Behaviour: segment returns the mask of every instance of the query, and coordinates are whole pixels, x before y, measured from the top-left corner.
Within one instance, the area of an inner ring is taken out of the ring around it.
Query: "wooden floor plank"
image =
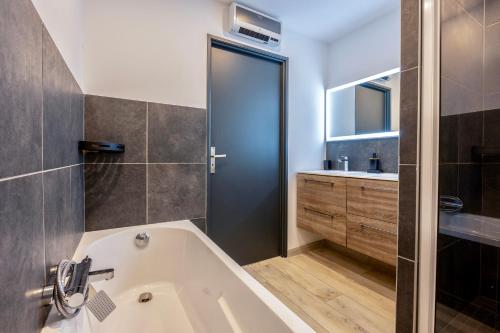
[[[319,332],[354,332],[389,333],[394,331],[395,311],[394,294],[395,290],[393,273],[363,262],[357,262],[341,253],[337,253],[327,248],[319,248],[287,258],[274,258],[244,267],[247,271],[315,330]]]
[[[277,269],[270,263],[259,263],[252,265],[264,279],[280,292],[296,304],[313,319],[330,332],[366,332],[360,327],[351,327],[348,319],[341,313],[333,309],[331,306],[315,297],[306,290],[296,283],[288,276]]]
[[[289,299],[282,293],[277,289],[272,286],[273,285],[269,283],[250,265],[245,267],[246,270],[267,289],[272,293],[283,303],[303,320],[312,328],[319,333],[328,333],[329,331],[323,327],[315,320],[308,315],[301,307],[297,305]]]
[[[365,286],[370,289],[374,290],[383,295],[392,299],[395,299],[395,270],[389,271],[389,269],[374,265],[370,263],[360,263],[350,258],[325,248],[321,248],[307,253],[319,259],[324,259],[323,262],[339,272],[344,274],[361,285]]]
[[[391,299],[384,296],[352,280],[348,277],[324,265],[324,262],[319,262],[313,257],[306,254],[288,258],[293,262],[307,270],[313,270],[316,277],[328,284],[336,287],[343,294],[357,302],[363,304],[377,312],[385,318],[390,319],[394,317],[395,309],[395,302]]]

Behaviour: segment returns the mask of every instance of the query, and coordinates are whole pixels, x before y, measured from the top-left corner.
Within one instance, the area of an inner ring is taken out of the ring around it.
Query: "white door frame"
[[[438,193],[439,159],[439,126],[440,106],[439,102],[440,70],[440,0],[422,0],[422,29],[421,33],[422,57],[421,104],[421,117],[420,185],[419,258],[418,287],[418,332],[434,332],[435,310],[436,258],[439,201]]]

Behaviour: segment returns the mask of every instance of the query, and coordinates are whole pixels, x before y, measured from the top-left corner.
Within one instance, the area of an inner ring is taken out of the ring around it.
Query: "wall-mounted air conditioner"
[[[272,47],[276,47],[280,45],[281,40],[282,24],[279,20],[236,3],[232,3],[229,8],[229,32],[238,36],[250,39],[261,44],[266,44]]]

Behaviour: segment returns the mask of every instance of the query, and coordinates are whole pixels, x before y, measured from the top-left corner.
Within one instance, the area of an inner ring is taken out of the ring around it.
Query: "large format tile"
[[[45,248],[46,266],[57,265],[61,259],[71,259],[84,231],[83,208],[83,200],[82,167],[79,165],[74,167],[61,169],[45,173],[44,176],[44,214],[45,236]]]
[[[484,23],[484,0],[457,0],[458,3],[476,20],[479,24],[483,25]]]
[[[481,214],[482,202],[482,170],[480,164],[459,164],[458,191],[458,196],[463,202],[463,212],[475,214]]]
[[[439,155],[440,163],[458,163],[458,115],[452,115],[450,116],[441,116],[439,124],[440,127],[439,132]]]
[[[500,139],[500,130],[499,132],[500,124],[500,109],[484,111],[484,145],[487,147],[499,147]],[[500,162],[500,156],[497,154],[483,156],[483,161],[486,163],[496,162],[496,163]]]
[[[43,102],[44,110],[43,119],[44,129],[43,134],[44,138],[43,143],[43,159],[44,169],[49,169],[81,163],[82,156],[78,149],[78,141],[83,140],[83,104],[81,100],[83,95],[79,87],[45,27],[43,30]]]
[[[474,147],[482,146],[483,142],[483,112],[472,112],[474,113],[461,114],[458,118],[458,133],[457,137],[458,145],[458,160],[460,163],[481,162],[481,156],[473,152]]]
[[[90,231],[144,224],[146,223],[146,164],[87,164],[85,167],[85,225],[86,231]]]
[[[483,166],[482,170],[483,198],[482,214],[485,215],[500,218],[500,204],[499,206],[500,198],[500,165],[496,164],[488,164]]]
[[[0,182],[0,197],[3,201],[0,205],[0,233],[2,237],[0,244],[0,283],[2,287],[0,291],[0,320],[2,332],[38,332],[44,319],[39,296],[31,293],[44,286],[44,261],[42,176],[40,174],[8,181]]]
[[[480,284],[480,295],[491,301],[492,304],[485,304],[486,306],[496,304],[497,301],[498,285],[500,283],[498,274],[499,262],[499,254],[500,248],[484,244],[480,244],[480,275],[481,279]],[[496,307],[491,310],[496,312]]]
[[[450,245],[438,252],[436,271],[436,282],[437,300],[441,303],[453,307],[462,306],[464,302],[469,302],[476,298],[479,294],[480,280],[480,244],[478,243],[456,238],[457,241],[450,242]],[[461,300],[461,302],[455,302],[455,300]]]
[[[458,196],[458,164],[441,164],[439,167],[439,195]]]
[[[87,153],[85,156],[85,162],[113,162],[146,163],[146,127],[147,103],[145,102],[89,95],[85,95],[85,140],[92,141],[108,141],[118,143],[125,144],[125,152],[122,154],[111,154],[99,153],[95,154]]]
[[[441,109],[441,116],[446,116],[462,114],[471,112],[482,111],[483,107],[483,96],[481,92],[471,90],[441,75],[440,97]]]
[[[415,258],[416,224],[416,208],[417,192],[416,185],[417,179],[416,166],[412,165],[401,165],[399,172],[399,198],[398,221],[398,255],[412,260]]]
[[[485,24],[486,26],[494,24],[500,22],[500,2],[497,0],[485,0]]]
[[[418,94],[419,88],[418,69],[401,72],[401,85],[400,118],[400,133],[399,158],[401,164],[416,164],[417,159],[418,133],[419,114],[418,103]]]
[[[148,191],[149,219],[148,223],[154,223],[205,217],[205,180],[206,164],[150,164],[149,167]]]
[[[415,262],[399,257],[398,256],[397,271],[396,319],[396,332],[410,333],[414,331],[414,319],[415,303],[414,305],[415,297],[414,293],[415,291]]]
[[[148,103],[148,147],[149,151],[148,156],[148,162],[159,163],[202,163],[206,162],[206,139],[207,135],[206,124],[206,111],[203,109],[164,104]]]
[[[402,0],[401,3],[401,70],[403,71],[418,66],[419,62],[419,35],[420,31],[419,24],[420,0]]]
[[[30,0],[6,0],[0,2],[0,135],[0,178],[41,170],[42,166],[42,59],[42,23]]]
[[[500,94],[500,25],[497,24],[485,29],[485,45],[484,68],[485,95],[488,96]],[[490,108],[494,107],[496,105],[492,105],[492,101],[490,96],[489,104]],[[499,104],[496,108],[500,108]]]
[[[441,74],[446,77],[473,91],[482,92],[482,72],[483,50],[483,27],[475,20],[454,0],[442,0],[441,39]]]

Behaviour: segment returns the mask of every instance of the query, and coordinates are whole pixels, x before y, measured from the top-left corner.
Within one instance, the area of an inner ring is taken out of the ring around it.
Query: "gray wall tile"
[[[417,158],[418,134],[419,118],[418,101],[419,81],[418,74],[420,69],[412,69],[412,70],[401,72],[401,86],[400,117],[400,141],[399,158],[401,164],[416,164]]]
[[[481,162],[481,159],[477,154],[473,154],[473,147],[480,146],[483,144],[483,112],[472,112],[474,113],[461,114],[458,118],[458,131],[457,135],[458,149],[458,159],[459,163]]]
[[[149,125],[148,132],[148,150],[149,148],[148,162],[159,163],[205,163],[206,159],[206,139],[207,135],[206,114],[206,110],[202,109],[172,105],[149,103],[148,108]]]
[[[44,116],[43,114],[44,136],[43,147],[44,151],[43,158],[44,169],[50,169],[80,163],[82,159],[82,156],[78,149],[78,141],[83,140],[83,104],[81,100],[83,96],[79,87],[46,29],[44,27],[43,32],[43,96]]]
[[[85,156],[85,162],[113,162],[146,163],[146,125],[147,103],[138,101],[113,98],[89,95],[85,96],[85,140],[92,141],[108,141],[125,144],[125,153],[121,154],[111,154],[99,153],[95,154],[87,153]]]
[[[418,106],[419,98],[419,78],[420,68],[419,58],[420,50],[418,41],[421,28],[420,23],[421,0],[402,0],[401,35],[401,66],[402,70],[401,77],[399,161],[400,165],[399,184],[398,239],[398,254],[411,258],[415,258],[416,241],[417,237],[415,225],[416,221],[417,198],[416,193],[418,153],[418,133],[420,118]],[[414,314],[415,269],[413,262],[398,257],[397,273],[396,304],[396,332],[413,332],[415,327]]]
[[[475,20],[482,25],[484,25],[484,0],[457,0],[457,1]]]
[[[142,164],[138,165],[134,164],[85,164],[85,225],[86,231],[90,231],[145,224],[146,222],[146,165]]]
[[[458,184],[457,180],[458,178],[458,164],[441,164],[439,167],[439,194],[443,195],[454,196],[458,196]]]
[[[0,2],[0,71],[1,75],[0,84],[0,143],[0,177],[12,176],[41,170],[42,164],[42,24],[30,0],[8,0]]]
[[[414,332],[414,306],[415,299],[414,295],[415,287],[415,262],[398,257],[397,272],[396,318],[396,332],[400,333]]]
[[[401,70],[403,71],[418,66],[419,60],[419,12],[420,0],[401,0]]]
[[[439,158],[441,163],[458,163],[458,115],[452,115],[450,116],[445,116],[440,118],[440,122],[439,124],[440,128],[439,151]]]
[[[39,297],[35,296],[26,297],[27,293],[37,290],[44,285],[43,205],[42,184],[42,176],[39,174],[7,181],[0,182],[0,197],[2,201],[0,208],[0,231],[2,238],[0,245],[0,266],[2,270],[0,277],[0,284],[3,286],[0,291],[0,320],[2,332],[38,332],[44,319]]]
[[[474,91],[442,76],[441,81],[440,101],[441,103],[441,115],[444,116],[461,114],[478,111],[482,111],[483,97],[481,92]]]
[[[497,23],[500,21],[500,2],[497,0],[485,0],[485,25],[489,25]]]
[[[0,178],[42,170],[43,166],[50,168],[80,163],[77,147],[77,141],[83,138],[83,94],[44,27],[30,0],[7,0],[0,2],[0,135]],[[79,166],[63,169],[47,174],[47,184],[43,182],[43,174],[38,174],[0,182],[0,231],[4,238],[0,245],[0,264],[2,271],[0,282],[5,288],[0,289],[0,320],[2,332],[39,332],[50,308],[41,306],[39,296],[30,296],[30,292],[34,292],[43,286],[45,281],[45,267],[44,254],[47,252],[50,263],[55,263],[57,256],[71,257],[83,231],[83,176]],[[47,217],[46,233],[44,238],[44,217]],[[46,207],[43,202],[44,189],[46,196]],[[42,162],[42,149],[45,158]]]
[[[79,165],[71,168],[66,168],[44,173],[44,214],[45,236],[45,262],[47,267],[58,264],[61,259],[70,259],[73,255],[84,231],[83,210],[83,187],[82,166]]]
[[[398,231],[398,255],[410,259],[415,259],[416,224],[416,211],[417,189],[416,185],[417,177],[416,166],[412,165],[400,165],[399,182],[399,188]]]
[[[485,95],[496,95],[500,93],[500,79],[498,73],[500,73],[500,25],[495,25],[490,27],[486,28],[485,35],[485,47],[484,70],[485,76],[484,80],[485,84]],[[490,108],[495,107],[500,107],[500,104],[496,105],[491,105],[491,97],[490,99]]]
[[[206,164],[150,164],[149,167],[148,185],[149,223],[154,223],[197,218],[205,216],[205,201],[206,183],[205,178],[206,168]]]
[[[489,110],[484,112],[484,146],[498,146],[500,142],[500,109],[495,110]],[[495,162],[499,162],[498,160],[494,160]],[[487,160],[490,162],[492,160]]]
[[[443,76],[471,90],[482,93],[482,72],[483,50],[483,26],[475,20],[454,0],[442,0],[441,41],[441,72]]]
[[[366,171],[369,167],[369,158],[375,152],[381,159],[381,167],[384,172],[394,173],[398,173],[398,158],[399,142],[398,138],[388,138],[384,139],[359,140],[349,141],[327,142],[326,158],[334,161],[335,168],[339,169],[343,169],[343,165],[339,165],[337,161],[342,155],[349,157],[349,169],[355,171]]]
[[[483,166],[482,173],[483,197],[483,201],[482,214],[496,218],[500,218],[500,204],[499,206],[500,198],[500,165],[496,164],[489,164]]]

